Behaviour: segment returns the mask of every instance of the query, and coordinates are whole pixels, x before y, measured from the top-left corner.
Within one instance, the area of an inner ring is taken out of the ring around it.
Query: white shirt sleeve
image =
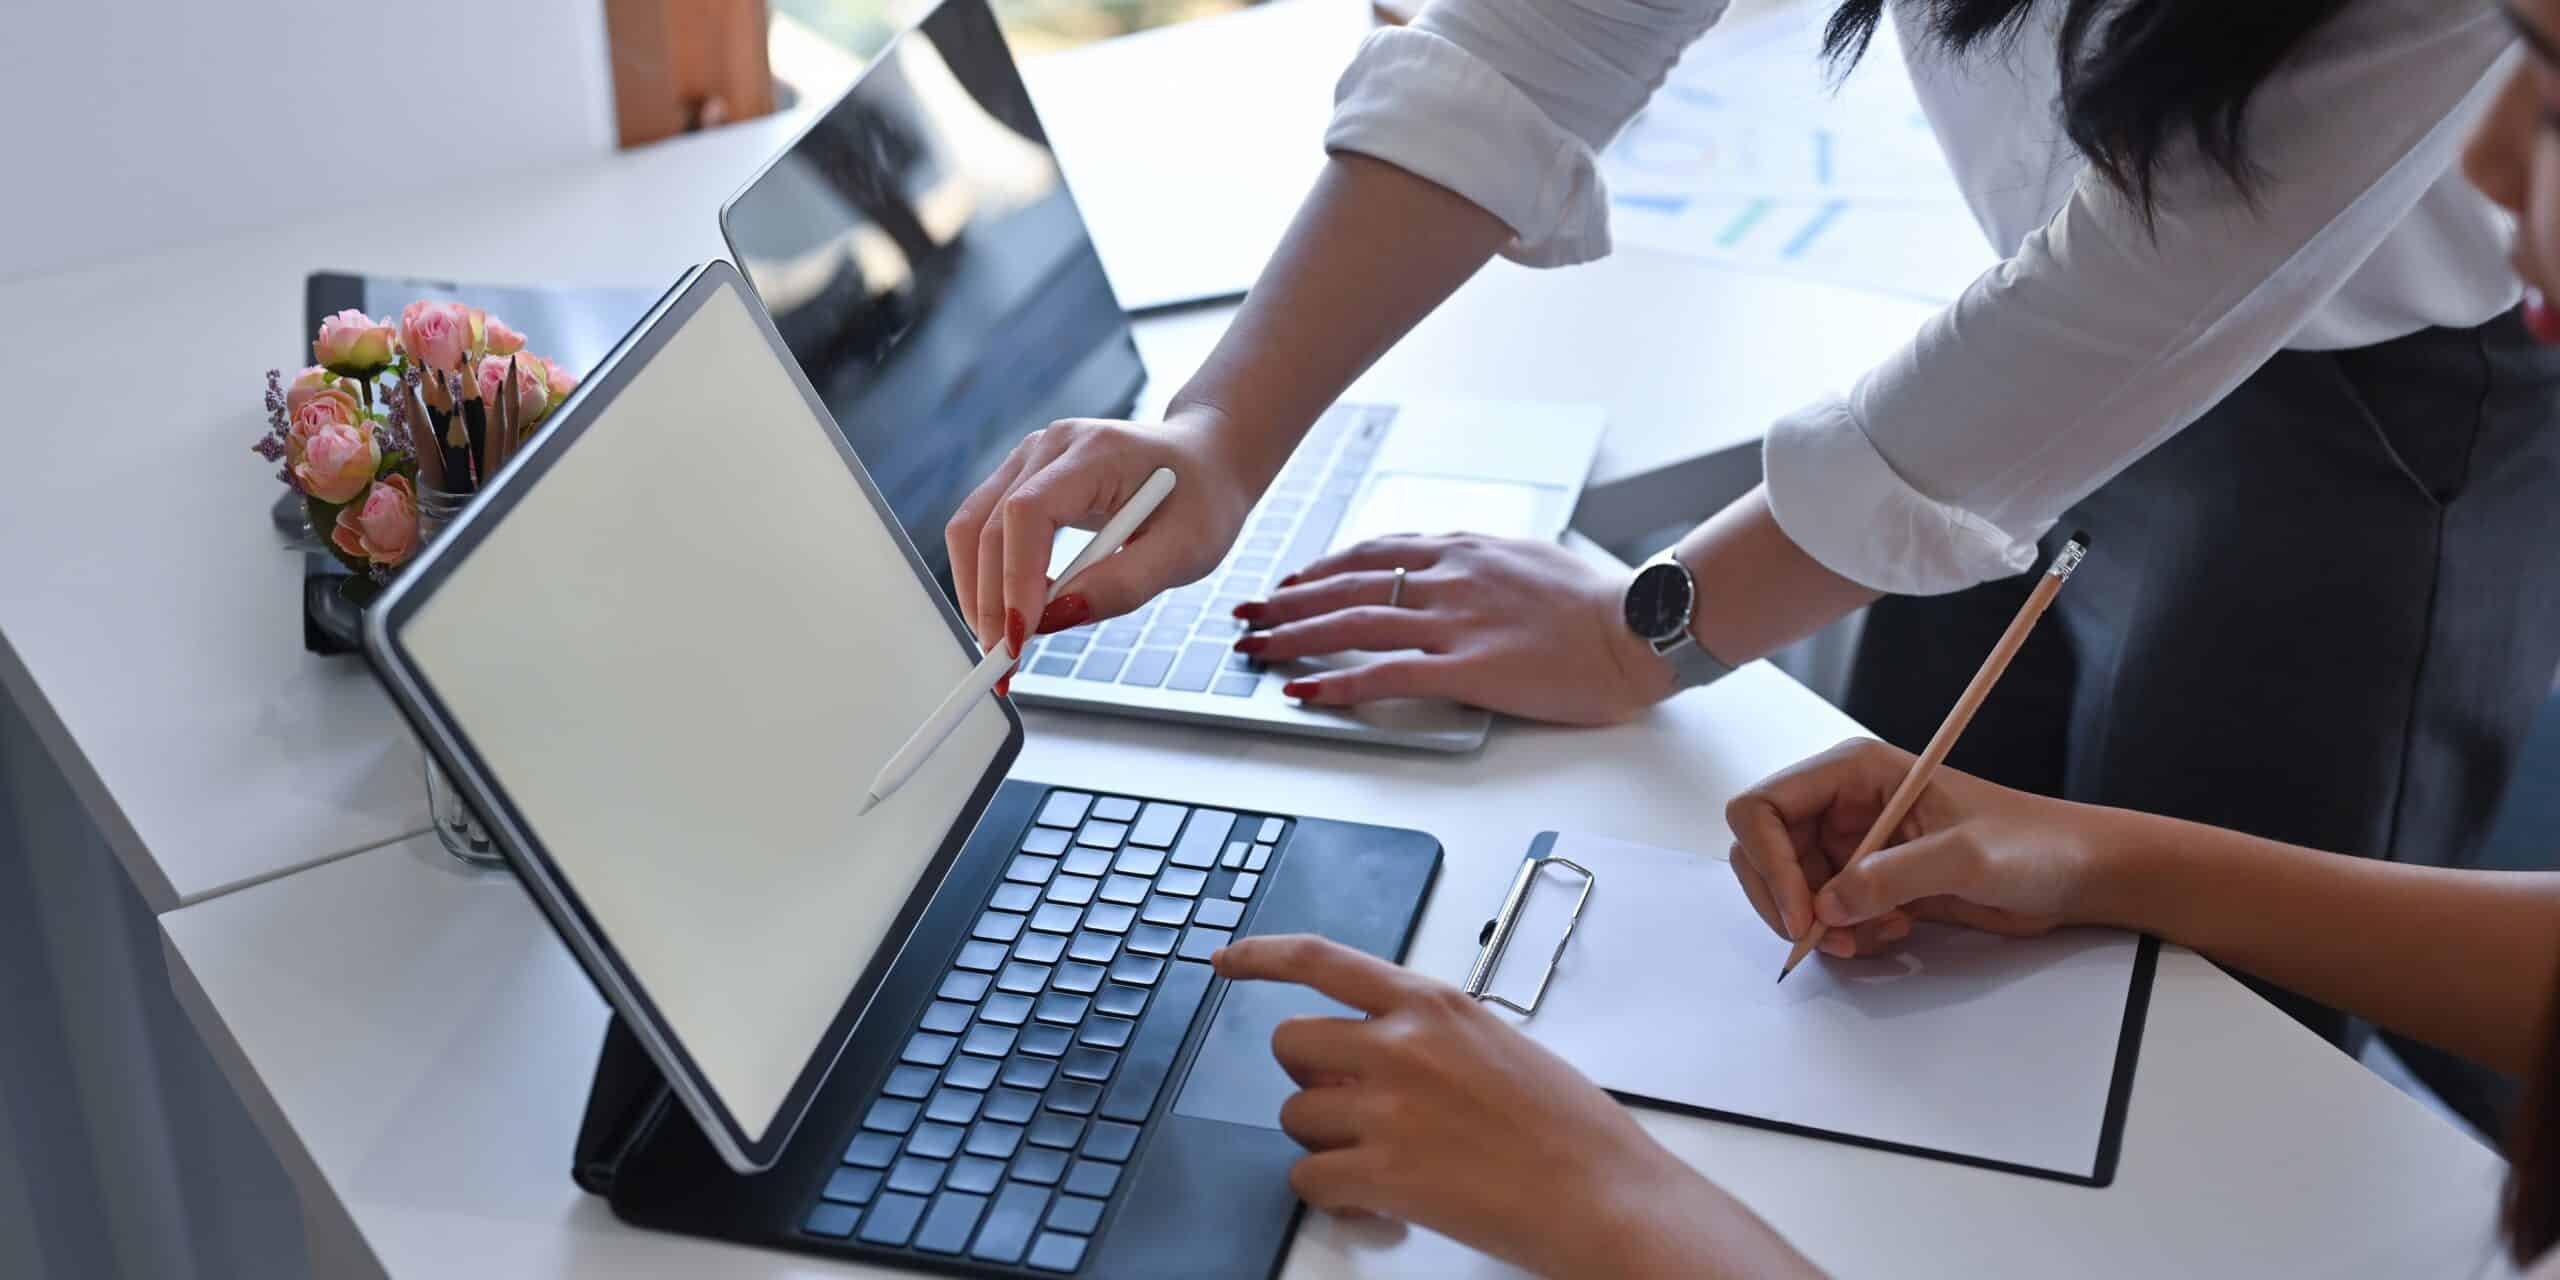
[[[1728,0],[1432,0],[1412,26],[1373,32],[1339,83],[1326,149],[1370,155],[1450,189],[1500,218],[1516,235],[1504,255],[1532,266],[1564,265],[1601,257],[1609,250],[1607,193],[1596,167],[1596,154],[1649,100],[1683,50],[1721,17]]]
[[[2455,162],[2470,121],[2496,91],[2511,36],[2495,6],[2361,4],[2340,15],[2259,90],[2244,137],[2260,174],[2250,199],[2192,157],[2164,173],[2155,229],[2146,229],[2137,208],[2093,174],[2084,175],[2061,211],[1850,392],[1781,420],[1768,434],[1763,457],[1772,512],[1793,540],[1832,570],[1886,593],[1947,592],[2031,568],[2038,539],[2069,507],[2201,415],[2288,343]]]

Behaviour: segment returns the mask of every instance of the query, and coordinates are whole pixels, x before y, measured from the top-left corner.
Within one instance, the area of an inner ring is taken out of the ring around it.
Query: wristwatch
[[[1676,689],[1683,690],[1704,686],[1730,673],[1732,669],[1698,644],[1692,634],[1697,592],[1694,577],[1684,564],[1668,551],[1639,568],[1623,596],[1623,618],[1628,628],[1673,668]]]

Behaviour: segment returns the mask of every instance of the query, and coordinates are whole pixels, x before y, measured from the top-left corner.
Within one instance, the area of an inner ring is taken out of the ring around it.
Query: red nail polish
[[[1283,587],[1290,587],[1298,584],[1300,580],[1300,574],[1292,573],[1281,578],[1277,585]]]
[[[1268,646],[1269,636],[1264,634],[1249,634],[1238,639],[1233,646],[1236,651],[1250,655],[1260,653]]]
[[[1319,682],[1311,679],[1286,682],[1281,689],[1283,696],[1302,700],[1314,697],[1319,692]]]
[[[1088,600],[1077,592],[1058,596],[1045,608],[1039,621],[1038,632],[1043,635],[1080,626],[1092,618],[1092,609]]]
[[[1232,613],[1235,618],[1249,622],[1261,619],[1267,611],[1267,607],[1263,602],[1248,602],[1237,605]]]
[[[1006,635],[1011,654],[1016,658],[1020,656],[1027,628],[1023,615],[1018,609],[1008,608],[1006,612]]]
[[[995,687],[994,692],[1001,697],[1009,695],[1010,680],[1015,673],[1015,669],[1008,669],[1005,675],[999,679]]]

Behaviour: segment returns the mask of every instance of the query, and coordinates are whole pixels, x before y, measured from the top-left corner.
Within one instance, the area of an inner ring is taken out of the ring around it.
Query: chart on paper
[[[1617,243],[1854,286],[1931,302],[1951,301],[1997,260],[1965,207],[1939,203],[1895,203],[1850,198],[1812,199],[1701,193],[1663,196],[1619,195],[1613,201],[1613,234]]]

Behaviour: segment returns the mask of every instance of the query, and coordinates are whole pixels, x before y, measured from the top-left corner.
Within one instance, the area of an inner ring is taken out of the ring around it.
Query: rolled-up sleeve
[[[1643,107],[1683,50],[1721,16],[1727,0],[1433,0],[1412,26],[1373,33],[1337,86],[1335,111],[1325,139],[1328,150],[1366,154],[1454,191],[1501,219],[1515,234],[1504,255],[1531,266],[1564,265],[1598,258],[1609,250],[1607,191],[1597,168],[1597,152]]]
[[[1815,405],[1775,425],[1764,446],[1768,501],[1792,540],[1832,570],[1876,590],[1902,594],[1944,593],[2032,567],[2037,541],[2068,508],[2197,418],[2292,340],[2454,163],[2469,123],[2495,92],[2512,38],[2495,8],[2393,0],[2349,7],[2259,91],[2245,138],[2260,176],[2246,194],[2191,160],[2164,175],[2155,224],[2096,176],[2084,176],[2061,211],[1842,398]]]

